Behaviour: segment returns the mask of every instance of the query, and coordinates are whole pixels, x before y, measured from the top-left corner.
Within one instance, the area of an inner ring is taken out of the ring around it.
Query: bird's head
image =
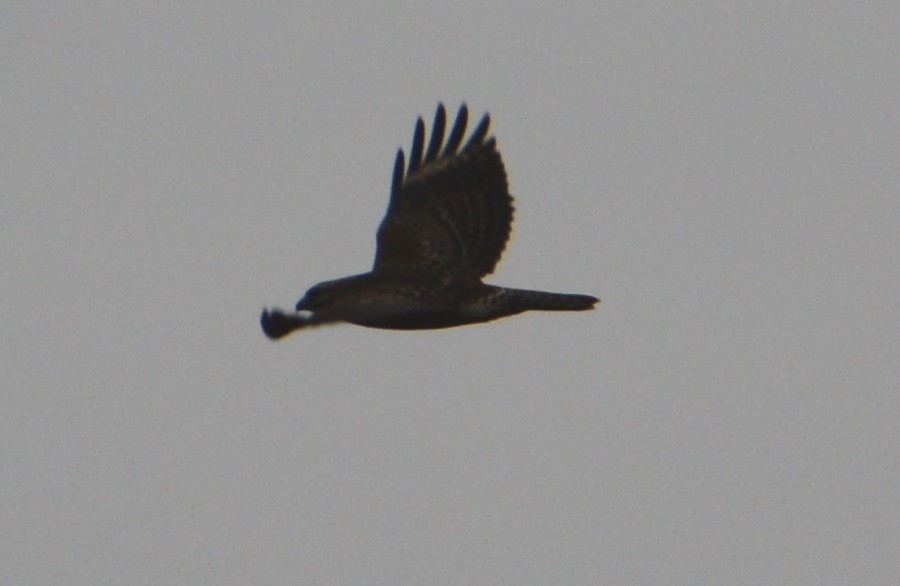
[[[306,293],[298,302],[296,306],[296,311],[321,312],[339,308],[348,297],[354,295],[356,291],[363,283],[361,276],[352,276],[330,281],[326,281],[313,286]]]
[[[316,312],[328,307],[333,297],[331,290],[328,285],[331,283],[327,282],[318,284],[310,288],[301,299],[296,303],[296,311],[303,311]]]

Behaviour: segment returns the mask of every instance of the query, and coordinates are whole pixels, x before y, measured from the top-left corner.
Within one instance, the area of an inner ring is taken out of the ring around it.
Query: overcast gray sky
[[[890,584],[900,573],[900,6],[895,2],[572,2],[316,4],[293,2],[218,3],[9,3],[1,10],[0,385],[0,582],[7,584],[453,584]],[[480,326],[411,333],[338,326],[302,332],[275,345],[262,336],[257,319],[263,306],[289,307],[317,281],[368,270],[397,147],[408,148],[416,115],[430,118],[439,99],[452,111],[465,99],[474,117],[489,110],[518,205],[514,233],[493,284],[596,294],[605,302],[591,314],[528,314]]]

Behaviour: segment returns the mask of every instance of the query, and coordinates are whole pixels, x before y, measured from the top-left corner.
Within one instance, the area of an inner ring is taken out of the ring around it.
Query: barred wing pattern
[[[372,271],[313,284],[296,304],[294,313],[264,309],[259,320],[264,333],[271,339],[280,339],[296,330],[343,321],[367,327],[400,330],[419,330],[451,327],[485,322],[529,311],[585,311],[593,308],[599,301],[595,296],[521,289],[485,284],[481,278],[494,271],[510,236],[513,208],[504,166],[493,137],[488,137],[490,118],[485,114],[463,146],[468,119],[467,107],[463,104],[445,141],[446,112],[442,104],[437,107],[431,135],[426,148],[424,122],[418,118],[407,165],[402,148],[397,154],[388,209],[377,233],[377,248]]]
[[[459,148],[466,130],[468,112],[464,103],[460,108],[448,139],[444,145],[446,115],[443,105],[438,105],[427,150],[424,150],[425,128],[421,117],[417,120],[408,166],[404,174],[404,152],[399,150],[396,158],[389,207],[377,233],[377,247],[373,273],[450,280],[478,279],[493,272],[503,252],[510,234],[513,211],[512,198],[509,194],[504,166],[493,137],[486,138],[491,118],[485,115],[463,147]]]

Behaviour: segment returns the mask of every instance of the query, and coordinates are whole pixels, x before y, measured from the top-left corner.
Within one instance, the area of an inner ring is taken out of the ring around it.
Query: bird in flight
[[[278,339],[302,328],[341,321],[373,328],[408,330],[445,328],[489,321],[531,310],[578,311],[592,309],[600,300],[590,295],[545,292],[486,285],[481,279],[494,271],[510,235],[513,212],[504,166],[494,137],[488,137],[490,118],[486,113],[463,146],[468,117],[466,104],[461,106],[445,143],[446,112],[442,104],[438,104],[429,141],[425,148],[425,126],[421,117],[417,121],[407,167],[402,148],[397,152],[388,208],[378,230],[374,264],[370,272],[319,283],[308,290],[290,314],[277,309],[261,312],[262,331],[271,339]]]

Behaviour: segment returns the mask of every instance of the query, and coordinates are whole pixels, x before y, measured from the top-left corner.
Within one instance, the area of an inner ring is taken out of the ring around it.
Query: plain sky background
[[[311,3],[302,2],[6,3],[0,11],[0,148],[0,581],[4,584],[154,585],[335,584],[339,585],[896,584],[900,562],[900,3],[884,2],[764,2],[541,2]],[[341,326],[311,330],[273,344],[259,330],[263,306],[289,307],[317,281],[368,270],[397,147],[408,148],[416,115],[429,121],[439,99],[452,111],[465,99],[474,118],[489,110],[518,205],[514,233],[493,284],[596,294],[605,302],[592,314],[532,313],[484,325],[415,334]]]

